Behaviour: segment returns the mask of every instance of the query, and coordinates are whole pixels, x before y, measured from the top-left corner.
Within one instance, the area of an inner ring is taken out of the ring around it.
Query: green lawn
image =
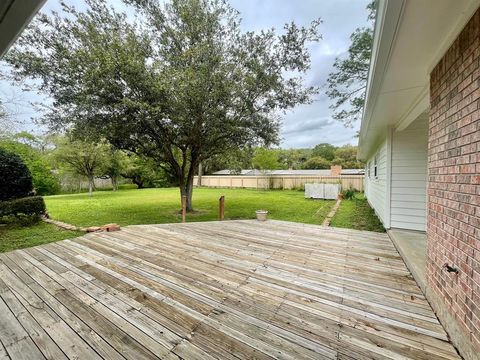
[[[115,192],[109,191],[95,192],[93,197],[83,194],[74,194],[44,197],[50,217],[79,226],[92,226],[110,223],[117,223],[123,226],[134,224],[170,223],[181,222],[179,192],[175,187],[165,189],[126,189]],[[196,212],[187,215],[187,222],[216,220],[218,216],[218,198],[223,194],[226,199],[225,219],[255,219],[255,210],[264,209],[269,210],[269,218],[274,219],[315,224],[321,224],[334,205],[334,201],[305,199],[302,191],[277,190],[265,191],[261,190],[200,188],[194,190],[193,204]],[[30,226],[10,225],[0,226],[0,252],[37,245],[73,237],[80,236],[80,232],[61,230],[52,225],[41,222]],[[357,193],[355,199],[342,201],[340,208],[332,221],[331,226],[374,231],[386,231],[362,195]]]
[[[330,225],[333,227],[339,227],[380,232],[385,232],[383,225],[375,214],[373,209],[369,205],[363,194],[357,193],[353,200],[343,200],[336,214],[333,218]]]
[[[134,224],[170,223],[181,222],[179,189],[175,188],[121,190],[116,192],[108,191],[95,192],[92,198],[83,194],[58,195],[45,197],[47,208],[51,218],[79,226],[90,226],[111,223],[117,223],[122,226]],[[193,204],[196,212],[187,216],[187,222],[216,220],[218,216],[218,200],[221,195],[225,195],[225,219],[251,219],[255,217],[255,210],[262,209],[269,210],[269,218],[276,219],[316,224],[320,224],[334,205],[334,201],[315,200],[305,199],[302,191],[277,190],[267,191],[260,190],[200,188],[194,189]]]
[[[79,236],[83,233],[78,232],[62,230],[53,225],[42,222],[28,226],[24,226],[12,224],[0,226],[0,252],[10,251],[15,249],[34,246],[65,239]]]

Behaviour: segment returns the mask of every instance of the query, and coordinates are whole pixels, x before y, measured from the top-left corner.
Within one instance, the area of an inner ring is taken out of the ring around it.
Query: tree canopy
[[[306,169],[330,169],[331,165],[331,162],[324,158],[319,156],[314,156],[309,159],[304,163],[303,168]]]
[[[191,200],[194,174],[200,162],[233,149],[247,146],[276,144],[279,139],[279,113],[295,106],[309,102],[318,89],[304,85],[303,74],[310,68],[310,55],[307,49],[308,42],[320,40],[318,32],[319,20],[314,20],[308,28],[291,23],[286,24],[281,35],[272,30],[241,33],[239,13],[222,0],[175,0],[162,4],[154,0],[123,0],[138,16],[133,20],[124,13],[108,6],[103,0],[86,0],[88,10],[81,12],[64,4],[62,13],[41,14],[33,21],[6,58],[14,66],[14,79],[34,78],[39,84],[38,89],[53,98],[53,104],[43,120],[55,129],[69,128],[77,136],[107,140],[114,146],[154,160],[157,165],[176,178],[182,195],[187,196],[187,209],[192,210]]]
[[[375,17],[376,2],[372,0],[367,7],[370,26],[356,29],[350,36],[351,43],[348,49],[348,54],[346,58],[339,57],[335,59],[334,66],[334,72],[330,73],[327,80],[328,86],[327,94],[334,102],[331,107],[334,111],[333,118],[341,122],[347,127],[352,127],[354,123],[361,118],[365,99],[365,94],[371,55],[373,39],[373,24]]]
[[[336,148],[334,145],[327,143],[320,143],[313,148],[312,152],[312,156],[319,157],[321,157],[329,161],[333,160],[335,156],[335,152]]]
[[[321,143],[311,148],[290,149],[274,148],[251,148],[229,152],[227,157],[224,155],[212,158],[205,167],[206,174],[226,169],[238,172],[243,169],[248,169],[253,168],[261,170],[292,169],[329,169],[331,165],[340,165],[344,168],[351,169],[359,169],[364,167],[363,163],[357,159],[357,147],[352,145],[345,145],[338,147],[328,143]]]
[[[252,160],[252,163],[255,169],[264,170],[271,170],[280,169],[281,165],[279,161],[279,152],[277,151],[264,148],[257,148],[255,152],[254,156]]]
[[[92,196],[95,187],[94,178],[98,175],[102,175],[102,171],[105,166],[106,156],[107,156],[106,145],[103,143],[95,144],[90,142],[78,140],[71,140],[67,137],[62,137],[57,139],[56,144],[56,148],[54,152],[54,157],[60,164],[65,166],[76,175],[85,177],[88,179],[89,187],[89,195]]]
[[[340,147],[335,150],[335,158],[331,162],[332,165],[340,165],[344,168],[357,169],[364,168],[365,164],[357,159],[357,150],[358,150],[356,146],[349,145],[345,145]]]

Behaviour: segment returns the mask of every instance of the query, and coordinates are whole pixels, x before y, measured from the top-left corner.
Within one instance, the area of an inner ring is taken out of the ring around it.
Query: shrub
[[[0,201],[25,197],[31,195],[33,187],[32,178],[30,172],[25,164],[19,156],[0,147]]]
[[[348,188],[350,189],[345,190],[342,192],[344,200],[345,199],[350,200],[354,198],[356,190],[352,188]]]
[[[59,180],[53,172],[44,154],[38,149],[28,144],[22,143],[14,139],[7,139],[0,139],[0,147],[6,150],[16,154],[21,157],[21,158],[31,173],[33,186],[37,195],[52,195],[58,193],[60,190],[60,184]]]
[[[0,217],[11,217],[9,216],[18,217],[27,216],[38,217],[46,213],[46,207],[43,198],[40,196],[34,196],[6,201],[0,201]]]
[[[32,180],[36,195],[51,195],[56,194],[60,192],[60,183],[57,177],[53,174],[52,170],[48,164],[44,160],[40,159],[34,160],[25,160],[25,163],[29,169],[32,175]]]

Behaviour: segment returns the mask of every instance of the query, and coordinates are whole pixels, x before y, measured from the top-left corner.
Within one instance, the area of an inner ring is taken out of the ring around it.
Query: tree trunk
[[[193,175],[187,177],[186,182],[181,180],[179,185],[181,198],[179,199],[181,200],[183,196],[186,196],[186,208],[187,212],[193,212],[192,198],[193,192]]]
[[[112,189],[113,191],[117,191],[118,189],[118,180],[117,176],[113,176],[111,177]]]
[[[94,179],[93,176],[89,176],[88,179],[89,186],[89,190],[88,194],[89,196],[93,196],[94,183]]]
[[[198,166],[198,175],[197,186],[200,187],[202,186],[202,179],[203,171],[202,162],[200,162]]]
[[[186,190],[187,194],[187,210],[188,212],[192,212],[193,210],[192,200],[193,194],[193,175],[192,178],[189,180],[187,180],[187,186]]]
[[[132,182],[136,185],[138,189],[143,189],[144,187],[144,181],[142,179],[138,177],[134,177],[133,179],[132,177]]]
[[[185,197],[186,195],[186,208],[187,212],[193,212],[192,200],[193,190],[193,180],[190,186],[186,185],[188,184],[180,185],[180,196],[181,194],[180,201],[184,195]]]

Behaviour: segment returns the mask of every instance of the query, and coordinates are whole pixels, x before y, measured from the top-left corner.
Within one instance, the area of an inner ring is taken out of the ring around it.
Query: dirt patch
[[[338,199],[332,210],[330,212],[325,219],[322,224],[322,226],[330,226],[331,221],[332,219],[335,215],[340,206],[342,200],[340,199]]]

